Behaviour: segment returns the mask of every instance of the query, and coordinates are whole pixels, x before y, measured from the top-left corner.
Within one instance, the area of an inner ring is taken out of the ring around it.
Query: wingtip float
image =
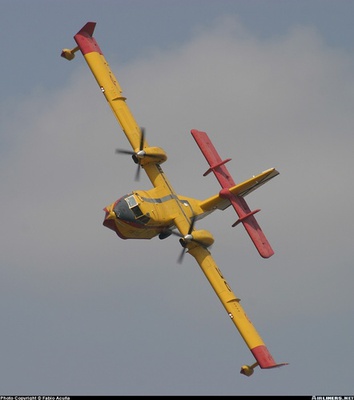
[[[74,37],[75,40],[79,45],[72,49],[63,49],[61,55],[64,58],[70,61],[75,57],[75,53],[79,50],[84,54],[91,51],[96,51],[101,52],[97,43],[95,39],[92,37],[95,29],[96,23],[94,22],[87,22],[83,27]]]
[[[191,133],[209,165],[206,175],[213,172],[221,186],[221,190],[216,194],[204,200],[200,200],[177,194],[169,182],[160,165],[168,158],[162,148],[149,146],[142,130],[136,122],[127,104],[119,84],[93,35],[96,26],[96,22],[87,22],[74,37],[77,46],[72,49],[62,49],[61,57],[72,61],[76,52],[80,50],[131,146],[133,151],[118,151],[131,155],[138,168],[144,169],[153,186],[150,190],[136,190],[115,201],[103,209],[106,213],[103,224],[114,231],[121,239],[150,239],[156,237],[163,240],[174,234],[179,236],[179,241],[182,246],[182,253],[187,252],[194,257],[223,305],[228,315],[234,324],[256,360],[254,364],[241,366],[241,374],[248,376],[252,375],[255,367],[267,369],[283,366],[288,363],[276,363],[240,303],[240,299],[234,294],[211,255],[209,249],[214,240],[212,234],[204,229],[195,229],[195,222],[217,210],[226,210],[231,204],[239,218],[232,226],[243,225],[262,258],[270,258],[274,252],[255,218],[258,209],[251,211],[246,202],[244,197],[279,174],[275,168],[269,169],[239,184],[235,183],[225,165],[230,159],[222,160],[206,133],[193,129]]]

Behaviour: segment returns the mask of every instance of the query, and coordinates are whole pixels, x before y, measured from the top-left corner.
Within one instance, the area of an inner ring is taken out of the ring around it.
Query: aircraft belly
[[[117,219],[113,220],[104,220],[103,225],[112,230],[122,239],[150,239],[154,237],[160,233],[162,229],[152,228],[147,228],[146,225],[141,225],[134,223],[130,223]]]
[[[137,224],[132,224],[124,222],[120,220],[115,220],[115,231],[120,238],[125,239],[150,239],[154,237],[160,233],[161,229],[152,228],[148,228],[144,225],[140,226]]]

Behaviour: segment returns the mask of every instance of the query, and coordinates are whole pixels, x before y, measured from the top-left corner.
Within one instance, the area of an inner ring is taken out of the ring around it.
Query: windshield
[[[138,204],[134,195],[131,195],[125,198],[125,199],[131,211],[134,213],[135,217],[136,218],[140,221],[144,223],[146,223],[151,219],[148,217],[143,215],[143,214]]]

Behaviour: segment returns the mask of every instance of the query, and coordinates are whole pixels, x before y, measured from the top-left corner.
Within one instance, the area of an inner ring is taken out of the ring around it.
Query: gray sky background
[[[245,395],[264,394],[353,395],[354,267],[353,157],[354,141],[354,1],[301,1],[120,0],[33,1],[2,0],[0,18],[2,61],[0,148],[1,199],[0,362],[0,394],[140,394]],[[75,47],[73,36],[88,20],[97,22],[95,36],[121,86],[138,124],[145,127],[149,144],[164,148],[169,157],[163,168],[178,193],[202,199],[220,191],[214,176],[202,177],[208,166],[189,132],[193,128],[206,131],[223,158],[232,157],[228,167],[236,182],[274,166],[281,175],[246,198],[251,208],[262,208],[257,218],[276,253],[268,260],[261,259],[242,226],[231,228],[237,217],[231,208],[198,222],[198,227],[210,230],[216,238],[211,253],[277,362],[290,362],[286,367],[268,371],[257,369],[250,379],[239,374],[240,365],[253,363],[253,358],[194,259],[187,254],[181,266],[176,261],[181,250],[178,240],[124,241],[102,225],[104,207],[132,189],[149,189],[150,183],[142,172],[140,182],[134,182],[135,166],[129,157],[115,155],[115,148],[128,148],[128,143],[80,53],[71,63],[59,57],[62,47]]]

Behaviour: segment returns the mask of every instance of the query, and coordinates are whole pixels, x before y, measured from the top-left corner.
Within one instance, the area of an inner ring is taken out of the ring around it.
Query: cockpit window
[[[132,212],[134,213],[135,217],[136,218],[140,220],[141,222],[146,223],[148,222],[150,218],[146,216],[144,216],[133,194],[125,198],[125,200],[127,203]]]
[[[132,195],[127,197],[126,196],[125,200],[128,204],[129,208],[131,208],[135,206],[137,206],[137,202],[134,196]]]

